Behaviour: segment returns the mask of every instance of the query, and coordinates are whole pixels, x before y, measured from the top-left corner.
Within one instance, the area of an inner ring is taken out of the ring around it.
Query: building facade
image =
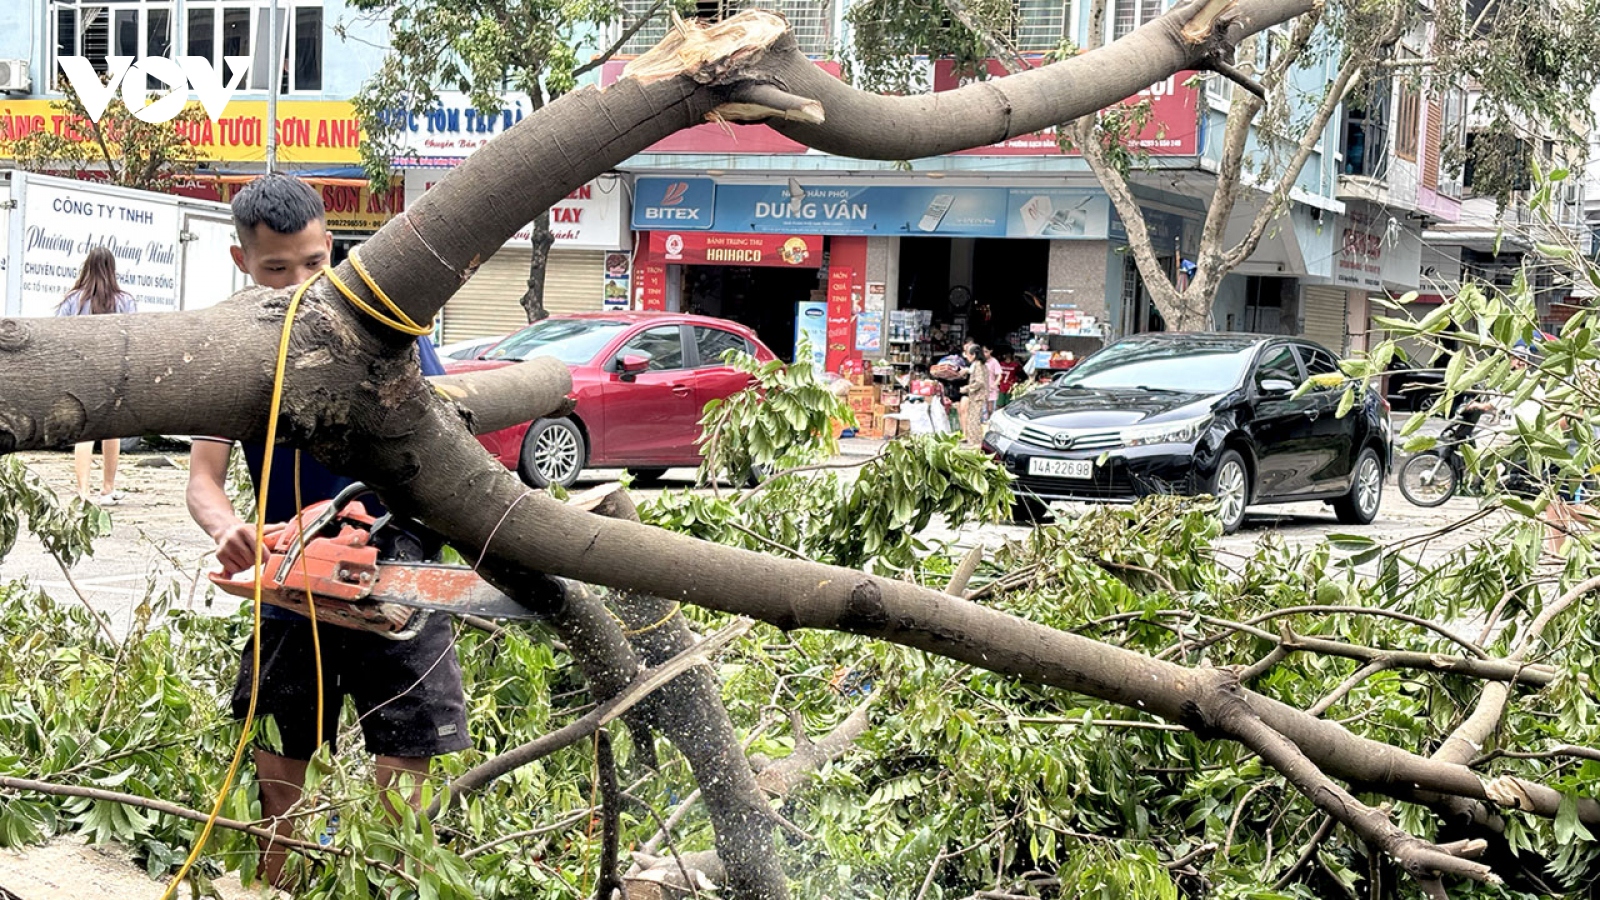
[[[910,366],[971,337],[1012,349],[1043,336],[1063,351],[1081,354],[1122,335],[1165,327],[1127,250],[1126,230],[1087,165],[1047,132],[937,158],[904,162],[854,160],[813,152],[760,125],[707,124],[672,136],[573,194],[551,214],[556,245],[547,275],[547,307],[555,312],[625,307],[695,310],[747,322],[783,356],[819,318],[832,324],[815,332],[825,352]],[[58,128],[59,58],[81,55],[103,70],[107,56],[246,57],[251,69],[220,118],[190,136],[208,157],[195,190],[222,199],[265,167],[265,107],[274,32],[281,46],[276,159],[322,189],[341,251],[362,240],[488,139],[518,121],[533,104],[511,93],[496,113],[481,116],[460,95],[444,94],[436,111],[408,121],[396,188],[375,196],[359,170],[361,134],[348,101],[382,60],[386,28],[329,0],[24,0],[0,8],[0,86],[0,129]],[[1424,306],[1470,275],[1502,276],[1517,259],[1496,259],[1479,201],[1446,162],[1447,153],[1471,136],[1472,93],[1400,75],[1370,81],[1329,120],[1277,218],[1252,256],[1223,281],[1212,310],[1212,328],[1307,335],[1343,353],[1368,347],[1373,299],[1417,291]],[[1220,139],[1235,85],[1187,71],[1138,93],[1149,117],[1133,142],[1145,159],[1130,181],[1161,264],[1181,283],[1192,265],[1220,162]],[[509,331],[525,321],[520,305],[531,252],[521,234],[490,259],[443,313],[442,338],[452,340]],[[705,0],[697,13],[714,19],[754,5],[782,12],[816,64],[837,75],[836,51],[849,43],[846,0]],[[1010,40],[1031,59],[1087,37],[1089,4],[1080,0],[1017,0]],[[1110,0],[1105,39],[1115,39],[1165,11],[1165,0]],[[592,78],[605,84],[666,32],[659,17],[634,34]],[[1335,73],[1330,59],[1291,72],[1290,94],[1316,99]],[[964,81],[946,60],[914,60],[927,90],[952,90]],[[1240,199],[1227,233],[1237,240],[1265,201],[1268,184],[1257,183]],[[1267,127],[1251,134],[1251,160],[1283,158],[1291,141]],[[1402,40],[1401,57],[1425,58],[1431,35],[1420,29]],[[585,59],[621,37],[621,23],[578,52]],[[651,0],[625,0],[626,22],[654,6]],[[1270,55],[1273,38],[1263,35],[1258,51]]]

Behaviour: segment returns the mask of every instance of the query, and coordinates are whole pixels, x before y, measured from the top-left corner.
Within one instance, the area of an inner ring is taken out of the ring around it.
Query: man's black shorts
[[[469,746],[461,672],[457,658],[450,618],[436,613],[410,641],[393,641],[375,634],[324,624],[319,627],[325,694],[323,731],[325,740],[336,741],[337,721],[344,697],[350,696],[359,716],[368,751],[377,755],[424,758],[462,750]],[[282,739],[284,757],[309,760],[315,748],[316,684],[310,619],[296,616],[289,618],[266,617],[262,621],[261,681],[256,716],[273,715]],[[242,719],[247,709],[252,673],[252,650],[247,640],[232,699],[234,716]]]

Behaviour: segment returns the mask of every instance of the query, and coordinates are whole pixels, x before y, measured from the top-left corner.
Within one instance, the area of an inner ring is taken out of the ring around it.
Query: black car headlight
[[[1207,415],[1192,419],[1155,425],[1126,428],[1121,431],[1122,444],[1129,447],[1174,443],[1193,443],[1203,434],[1212,421],[1212,417]]]

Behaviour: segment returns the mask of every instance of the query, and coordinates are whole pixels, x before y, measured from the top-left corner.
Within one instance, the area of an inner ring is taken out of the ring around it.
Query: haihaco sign
[[[822,260],[822,238],[818,235],[741,234],[710,232],[651,231],[648,244],[648,262],[659,264],[698,264],[800,268],[819,268]]]

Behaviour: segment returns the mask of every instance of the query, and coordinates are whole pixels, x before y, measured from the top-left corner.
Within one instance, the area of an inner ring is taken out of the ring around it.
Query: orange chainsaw
[[[484,582],[470,567],[379,557],[386,536],[401,534],[416,543],[409,528],[401,530],[391,515],[372,516],[358,498],[371,491],[357,482],[332,499],[309,506],[268,545],[262,567],[261,601],[309,617],[307,593],[314,599],[317,621],[377,634],[402,641],[415,635],[433,612],[489,618],[520,619],[535,618],[538,613]],[[225,592],[248,600],[254,597],[255,582],[209,573],[210,580]],[[248,579],[251,570],[239,574]]]

